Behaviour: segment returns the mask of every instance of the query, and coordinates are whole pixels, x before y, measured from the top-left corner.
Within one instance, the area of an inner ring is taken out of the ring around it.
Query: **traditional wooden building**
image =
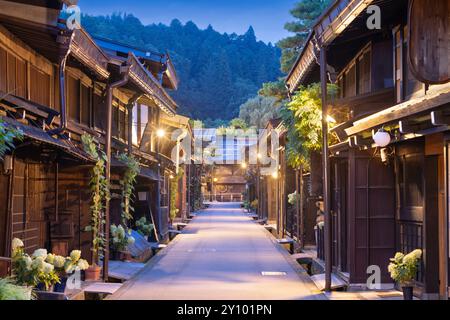
[[[36,3],[32,1],[0,1],[0,111],[4,125],[21,130],[24,136],[23,141],[18,141],[15,149],[1,164],[0,185],[2,198],[5,204],[0,211],[0,256],[9,256],[11,239],[15,237],[23,239],[27,252],[42,247],[63,255],[74,249],[81,249],[85,258],[91,261],[92,234],[83,231],[91,219],[90,210],[91,196],[89,190],[90,170],[95,162],[82,149],[80,138],[84,133],[95,137],[110,158],[106,168],[110,175],[113,195],[121,193],[116,186],[126,168],[116,157],[120,153],[131,153],[139,162],[141,168],[136,187],[136,219],[144,215],[156,224],[156,240],[167,238],[168,220],[167,172],[175,172],[175,164],[170,157],[170,152],[162,150],[156,133],[161,123],[162,114],[175,118],[177,106],[166,91],[177,89],[178,80],[168,55],[153,53],[100,39],[93,39],[84,29],[69,30],[61,14],[64,1],[49,1]],[[106,217],[107,223],[120,221],[120,198],[112,197]]]
[[[449,284],[448,223],[448,149],[447,136],[449,123],[447,117],[449,84],[448,72],[449,44],[449,1],[373,1],[335,1],[318,20],[287,81],[291,94],[300,86],[321,81],[323,86],[331,82],[339,87],[339,97],[333,101],[325,100],[329,115],[334,116],[338,123],[330,131],[339,142],[329,147],[329,152],[324,160],[325,170],[324,180],[325,210],[329,217],[328,224],[329,236],[324,246],[330,253],[326,260],[328,267],[348,281],[349,285],[366,286],[368,266],[375,265],[381,267],[383,284],[392,283],[387,271],[389,260],[397,251],[408,252],[419,247],[424,250],[423,262],[417,281],[416,294],[425,299],[447,298]],[[366,11],[371,4],[381,9],[381,29],[369,29],[367,24],[370,14]],[[381,134],[387,141],[378,141]]]

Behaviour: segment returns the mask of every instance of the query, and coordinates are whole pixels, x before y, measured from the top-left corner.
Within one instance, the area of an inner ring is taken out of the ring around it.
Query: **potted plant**
[[[135,242],[135,239],[131,235],[131,229],[127,233],[122,225],[117,226],[113,224],[110,228],[111,234],[111,251],[113,256],[113,260],[131,260],[131,256],[129,252],[127,252],[127,247]]]
[[[18,285],[34,287],[38,290],[52,292],[55,284],[59,282],[60,280],[55,270],[54,266],[46,261],[48,254],[46,249],[38,249],[30,256],[24,252],[24,245],[22,241],[16,238],[17,239],[13,239],[12,246],[13,251],[12,256],[12,264],[13,278]]]
[[[105,235],[105,221],[104,217],[105,205],[110,199],[110,188],[105,170],[106,155],[98,146],[98,142],[91,136],[87,134],[83,134],[81,138],[84,151],[90,155],[96,162],[92,170],[89,184],[92,195],[91,196],[91,204],[90,208],[91,214],[91,220],[90,225],[85,228],[85,232],[92,232],[92,264],[89,268],[85,270],[85,281],[96,281],[100,279],[101,273],[101,268],[98,264],[104,253],[106,244]]]
[[[137,232],[148,239],[149,243],[150,241],[149,237],[150,237],[152,232],[154,229],[154,225],[149,222],[146,221],[148,220],[144,217],[141,217],[140,219],[136,221],[135,225],[136,225]]]
[[[64,257],[51,254],[47,255],[47,262],[53,264],[57,273],[60,278],[60,283],[55,284],[54,291],[57,292],[64,293],[69,275],[73,274],[75,272],[79,272],[87,270],[90,267],[87,261],[81,258],[81,250],[73,250],[68,257]]]
[[[420,261],[422,256],[422,252],[419,248],[405,255],[406,254],[400,253],[401,252],[396,253],[395,257],[390,259],[391,263],[389,264],[388,269],[392,279],[398,283],[402,287],[404,298],[404,300],[413,300],[413,294],[414,282],[417,275],[418,270]]]

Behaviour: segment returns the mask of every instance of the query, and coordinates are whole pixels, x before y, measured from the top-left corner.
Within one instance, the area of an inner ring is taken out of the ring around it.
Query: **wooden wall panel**
[[[7,55],[6,51],[2,48],[0,46],[0,90],[6,93],[8,89],[7,78]]]
[[[42,105],[47,106],[51,106],[51,77],[47,74],[43,73],[33,66],[30,66],[30,99],[35,102]]]
[[[8,203],[9,176],[0,173],[0,203],[3,205],[0,205],[0,257],[4,257],[9,256],[9,252],[6,252],[7,242],[10,240],[7,234],[8,213],[7,209],[8,209],[7,203]],[[4,165],[0,164],[0,172],[3,172],[3,166]]]

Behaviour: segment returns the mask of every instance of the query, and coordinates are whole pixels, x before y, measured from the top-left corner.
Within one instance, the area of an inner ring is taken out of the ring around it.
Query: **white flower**
[[[129,236],[127,240],[127,243],[130,245],[135,243],[135,238],[131,236]]]
[[[54,271],[54,266],[52,264],[48,263],[44,263],[43,268],[43,270],[45,274],[49,274]]]
[[[12,250],[15,251],[20,248],[23,248],[24,246],[24,245],[23,241],[17,238],[14,238],[12,241]]]
[[[89,264],[86,260],[82,259],[81,258],[78,262],[78,266],[79,270],[85,270],[89,268]]]
[[[54,259],[53,265],[58,269],[60,269],[64,267],[66,260],[67,259],[61,256],[55,256]]]
[[[115,225],[111,225],[110,229],[112,234],[115,234],[117,231],[117,227]]]
[[[44,267],[45,261],[46,260],[42,257],[36,257],[32,262],[32,268],[35,270],[42,271]]]
[[[126,236],[125,235],[125,231],[123,227],[121,226],[123,225],[119,225],[117,229],[118,234],[122,237]]]
[[[417,260],[421,259],[422,255],[422,250],[418,249],[415,250],[410,253],[410,254],[414,256]]]
[[[55,255],[51,253],[50,252],[47,256],[46,261],[47,263],[54,264]]]
[[[37,251],[36,249],[32,255],[33,258],[37,258],[39,257],[43,258],[44,261],[47,257],[48,253],[46,249],[37,249]]]
[[[70,253],[70,257],[73,262],[77,262],[81,257],[81,251],[79,250],[74,250]]]
[[[33,261],[31,258],[32,257],[29,257],[28,255],[23,257],[23,262],[24,260],[25,264],[27,270],[31,270],[32,265]]]

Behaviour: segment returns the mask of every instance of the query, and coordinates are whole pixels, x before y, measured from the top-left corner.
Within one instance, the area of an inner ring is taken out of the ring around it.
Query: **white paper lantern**
[[[390,134],[383,129],[380,129],[377,133],[373,135],[373,139],[376,145],[379,147],[383,148],[387,146],[391,143],[391,138]]]

